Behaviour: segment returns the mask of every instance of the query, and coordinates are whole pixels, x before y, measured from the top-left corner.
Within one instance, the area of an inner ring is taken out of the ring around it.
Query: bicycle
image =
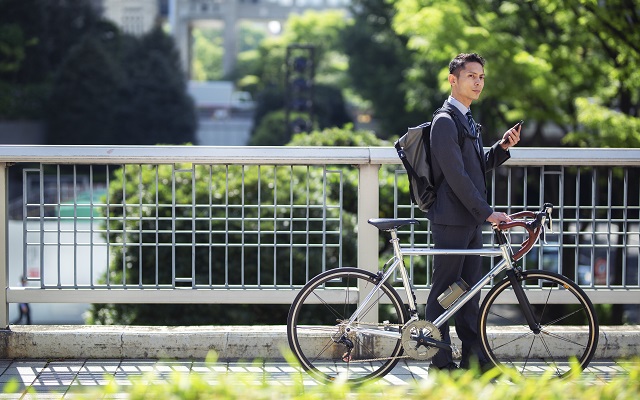
[[[332,381],[342,374],[347,381],[357,383],[382,377],[390,371],[402,357],[428,361],[440,349],[451,349],[455,357],[461,357],[456,345],[443,342],[438,328],[448,321],[461,307],[502,272],[507,276],[494,284],[481,302],[478,329],[482,349],[488,360],[500,369],[511,368],[524,375],[551,370],[556,377],[567,377],[575,367],[581,371],[589,364],[597,347],[599,327],[593,305],[582,289],[562,274],[541,270],[524,270],[516,264],[545,233],[545,225],[551,227],[552,204],[545,204],[540,212],[524,211],[511,215],[512,221],[492,226],[498,246],[474,250],[444,250],[429,248],[400,247],[397,231],[401,227],[420,223],[414,219],[372,219],[367,221],[380,230],[390,233],[394,255],[377,274],[356,268],[344,267],[328,270],[316,276],[303,287],[293,302],[288,316],[287,333],[290,348],[304,369],[318,381]],[[434,255],[438,254],[474,254],[502,258],[480,281],[461,295],[434,321],[419,320],[414,292],[402,257],[406,255]],[[527,236],[515,253],[505,231],[515,227],[523,227]],[[404,291],[404,300],[389,280],[398,269]],[[562,353],[557,355],[555,346],[561,346]]]

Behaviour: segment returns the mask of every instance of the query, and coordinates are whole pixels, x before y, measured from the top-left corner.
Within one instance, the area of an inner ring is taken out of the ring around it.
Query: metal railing
[[[196,147],[20,146],[0,146],[0,191],[7,201],[16,194],[20,202],[2,202],[0,249],[4,254],[0,284],[6,289],[0,297],[0,322],[6,326],[8,304],[23,302],[81,303],[290,303],[302,285],[322,270],[349,265],[376,271],[384,260],[376,249],[384,254],[386,239],[366,221],[374,217],[416,217],[425,223],[400,233],[404,243],[420,247],[430,244],[429,227],[421,212],[410,205],[404,173],[393,148]],[[492,206],[507,212],[538,208],[545,202],[555,203],[556,234],[547,235],[548,246],[538,246],[523,260],[524,268],[554,269],[577,281],[596,303],[639,303],[640,195],[640,149],[555,149],[513,148],[511,160],[487,178]],[[410,256],[409,268],[420,298],[426,298],[430,283],[430,261]],[[25,276],[31,284],[28,288],[10,285],[19,280],[17,275]],[[484,240],[490,245],[493,236],[487,227]],[[512,241],[521,240],[522,233],[513,232]],[[11,272],[9,266],[19,265],[19,269]]]

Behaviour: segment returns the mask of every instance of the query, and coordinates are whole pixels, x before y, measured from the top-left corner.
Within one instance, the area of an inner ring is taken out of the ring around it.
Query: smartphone
[[[512,129],[516,129],[517,130],[524,122],[524,120],[520,120]],[[504,139],[500,142],[502,143],[506,143],[506,142]]]

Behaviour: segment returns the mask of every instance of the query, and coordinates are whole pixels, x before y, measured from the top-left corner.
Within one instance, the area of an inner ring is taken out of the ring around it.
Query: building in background
[[[123,32],[138,36],[150,31],[160,18],[161,4],[161,0],[103,0],[102,7],[104,17],[110,20],[120,27]]]
[[[322,11],[327,10],[348,10],[352,0],[169,0],[166,8],[167,19],[181,55],[183,65],[188,76],[191,76],[192,39],[191,34],[192,27],[207,21],[215,21],[223,26],[224,53],[223,60],[223,68],[226,75],[232,71],[238,54],[238,26],[241,21],[265,22],[274,32],[279,31],[291,14],[300,14],[310,10]]]

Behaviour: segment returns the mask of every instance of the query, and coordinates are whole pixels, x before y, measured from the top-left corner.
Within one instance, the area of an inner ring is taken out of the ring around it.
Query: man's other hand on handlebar
[[[495,211],[485,220],[493,224],[498,224],[504,222],[511,222],[512,220],[510,216],[505,213],[501,212],[495,212]]]

